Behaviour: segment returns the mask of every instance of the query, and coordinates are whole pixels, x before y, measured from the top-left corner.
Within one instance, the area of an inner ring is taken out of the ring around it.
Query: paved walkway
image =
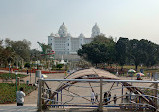
[[[35,106],[4,106],[0,105],[0,112],[37,112],[37,107]]]

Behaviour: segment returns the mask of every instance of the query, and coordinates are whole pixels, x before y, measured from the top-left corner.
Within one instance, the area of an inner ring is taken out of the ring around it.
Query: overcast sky
[[[159,0],[0,0],[0,39],[10,38],[12,40],[21,40],[26,39],[32,42],[32,48],[39,48],[37,41],[47,43],[47,36],[51,33],[57,33],[60,26],[64,22],[69,32],[73,37],[77,37],[82,32],[86,37],[90,37],[91,33],[92,26],[97,22],[97,23],[100,28],[101,32],[107,36],[120,37],[126,37],[130,39],[147,39],[158,44],[159,44]]]

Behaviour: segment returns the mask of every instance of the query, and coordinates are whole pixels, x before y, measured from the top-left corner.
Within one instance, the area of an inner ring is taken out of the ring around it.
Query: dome
[[[54,33],[51,33],[50,36],[55,36]]]
[[[96,30],[100,31],[99,27],[98,27],[97,23],[93,26],[92,31],[96,31]]]
[[[64,22],[60,27],[58,33],[60,36],[61,37],[66,37],[67,35],[67,29],[65,25],[64,26]]]
[[[100,29],[97,24],[97,23],[93,26],[92,30],[92,34],[91,37],[94,37],[100,35]]]
[[[79,38],[85,38],[85,36],[81,33],[79,36]]]

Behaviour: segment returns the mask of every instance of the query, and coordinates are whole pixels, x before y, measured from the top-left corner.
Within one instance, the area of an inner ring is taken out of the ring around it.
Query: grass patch
[[[0,104],[6,104],[16,102],[16,85],[13,83],[0,83]],[[22,85],[18,86],[18,91],[20,87],[23,87],[24,89],[25,94],[28,95],[28,94],[36,89],[36,87],[24,84],[20,84]]]
[[[16,79],[16,74],[10,73],[11,74],[7,73],[0,73],[0,79]],[[21,74],[17,74],[17,77],[23,78],[29,76],[27,75]]]

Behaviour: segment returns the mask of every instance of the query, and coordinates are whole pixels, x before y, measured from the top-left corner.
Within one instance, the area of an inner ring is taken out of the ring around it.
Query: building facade
[[[90,38],[86,38],[82,33],[77,37],[72,37],[71,34],[69,34],[66,27],[64,23],[60,26],[60,27],[57,34],[55,34],[51,33],[49,37],[48,35],[48,45],[50,45],[55,52],[56,57],[58,57],[58,55],[63,55],[65,59],[66,59],[65,57],[72,54],[72,55],[76,55],[78,50],[82,47],[83,44],[86,44],[91,42],[95,36],[101,35],[100,30],[97,24],[94,25],[92,29],[92,33]]]

